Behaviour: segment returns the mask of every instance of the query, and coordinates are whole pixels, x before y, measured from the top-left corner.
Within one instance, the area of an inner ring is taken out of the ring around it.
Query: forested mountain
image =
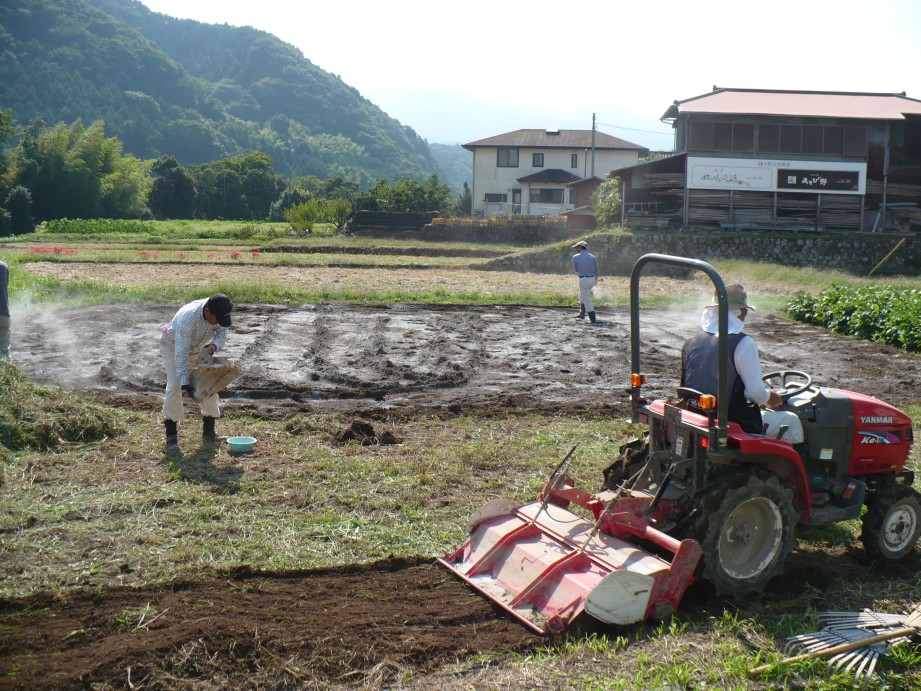
[[[472,153],[465,149],[459,144],[446,144],[430,143],[429,147],[439,170],[438,174],[441,179],[448,183],[454,192],[458,193],[462,190],[464,181],[472,187],[473,169]]]
[[[10,112],[21,126],[41,117],[46,123],[104,120],[107,134],[123,141],[125,152],[147,159],[169,154],[186,166],[258,150],[273,157],[275,171],[287,177],[313,175],[325,180],[337,176],[366,187],[375,178],[420,177],[439,171],[426,142],[411,129],[400,124],[337,77],[314,65],[296,48],[263,31],[177,19],[151,11],[135,0],[4,0],[0,5],[0,109]]]

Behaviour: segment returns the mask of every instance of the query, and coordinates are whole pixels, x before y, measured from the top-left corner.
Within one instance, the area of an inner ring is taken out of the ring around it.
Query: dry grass
[[[410,269],[283,266],[235,265],[198,265],[190,267],[174,264],[118,264],[33,262],[25,265],[25,269],[34,275],[70,280],[87,280],[114,287],[135,286],[209,286],[233,283],[271,283],[290,286],[302,290],[363,287],[367,290],[386,291],[397,289],[407,292],[424,292],[439,289],[449,292],[476,291],[495,294],[517,293],[556,294],[574,292],[575,281],[569,276],[453,269],[418,270]]]

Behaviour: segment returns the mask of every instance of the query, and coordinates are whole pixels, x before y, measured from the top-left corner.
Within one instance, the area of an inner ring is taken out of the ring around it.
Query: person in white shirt
[[[730,398],[728,405],[728,419],[738,423],[748,433],[763,434],[794,443],[803,443],[804,435],[801,421],[793,411],[774,410],[783,404],[782,397],[764,385],[756,342],[749,336],[742,333],[746,316],[754,308],[747,303],[747,295],[742,285],[733,284],[726,287],[728,299],[729,372]],[[718,307],[715,301],[704,309],[700,322],[701,332],[687,341],[682,350],[682,385],[710,395],[717,395],[718,322]]]
[[[233,302],[225,295],[220,293],[187,304],[180,308],[170,322],[162,326],[159,347],[167,377],[166,387],[162,411],[166,433],[166,450],[176,453],[180,452],[178,440],[178,424],[184,416],[184,398],[198,403],[203,417],[202,437],[204,442],[215,442],[219,439],[215,430],[215,421],[220,416],[219,397],[215,394],[201,401],[195,401],[193,388],[190,382],[190,369],[204,352],[210,357],[224,346],[231,321]]]

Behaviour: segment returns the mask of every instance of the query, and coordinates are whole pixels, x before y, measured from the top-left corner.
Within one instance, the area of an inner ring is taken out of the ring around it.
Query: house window
[[[544,153],[533,153],[532,156],[532,167],[544,167]]]
[[[729,151],[747,153],[753,152],[754,146],[754,125],[750,123],[716,122],[703,121],[692,121],[689,126],[688,141],[688,149],[700,151]]]
[[[688,141],[688,149],[694,150],[705,151],[713,150],[713,123],[705,121],[690,121]]]
[[[516,148],[499,148],[497,151],[497,167],[511,167],[515,168],[519,167],[519,150]]]
[[[845,126],[843,134],[843,155],[848,156],[866,156],[867,150],[867,126]]]
[[[805,154],[823,154],[823,127],[816,125],[804,125],[802,129],[803,138],[802,139],[802,152]]]
[[[529,198],[531,203],[548,204],[554,204],[561,205],[563,201],[563,189],[538,188],[530,190]]]
[[[843,136],[844,128],[841,126],[825,126],[824,131],[823,154],[841,156],[843,152]]]
[[[757,149],[759,153],[775,153],[812,155],[865,157],[867,152],[867,126],[776,124],[761,123],[758,127],[758,142]]]
[[[574,169],[578,167],[578,154],[574,153],[572,154],[571,155],[571,168],[575,168]]]
[[[796,154],[801,152],[802,140],[802,125],[781,125],[780,130],[780,151],[784,153]]]
[[[732,138],[732,150],[735,152],[745,152],[750,153],[754,151],[754,124],[750,123],[736,123],[733,125]]]
[[[732,124],[719,122],[714,124],[713,131],[713,149],[719,151],[730,151],[732,147]]]
[[[570,205],[574,205],[576,200],[575,190],[570,188],[569,193],[569,200],[568,202]]]
[[[485,203],[503,203],[507,202],[507,194],[493,193],[485,193]]]
[[[764,153],[775,153],[779,151],[780,147],[780,130],[779,125],[773,124],[760,124],[758,130],[758,151]]]

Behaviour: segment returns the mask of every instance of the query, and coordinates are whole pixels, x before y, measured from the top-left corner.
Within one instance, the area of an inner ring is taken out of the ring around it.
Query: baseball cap
[[[230,327],[232,322],[230,314],[233,309],[233,304],[226,294],[219,293],[211,296],[207,301],[205,307],[217,318],[219,326],[226,327]]]
[[[582,240],[572,245],[573,246],[570,247],[574,249],[578,247],[585,248],[589,247],[586,241]]]

